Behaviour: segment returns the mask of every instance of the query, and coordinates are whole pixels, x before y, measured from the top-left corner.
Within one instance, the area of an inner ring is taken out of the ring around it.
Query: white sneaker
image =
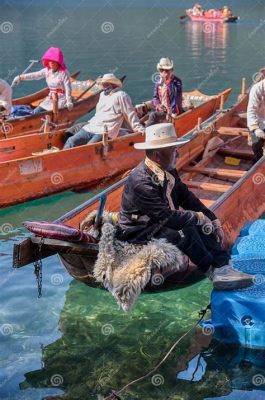
[[[211,270],[207,274],[208,278],[212,280],[214,288],[218,290],[229,290],[246,288],[254,284],[253,276],[237,270],[231,265],[225,265],[225,266]]]

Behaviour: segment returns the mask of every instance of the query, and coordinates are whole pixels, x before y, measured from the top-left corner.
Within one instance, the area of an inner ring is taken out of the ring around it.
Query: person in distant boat
[[[263,156],[265,148],[265,79],[262,80],[254,84],[251,89],[249,95],[249,100],[247,110],[247,125],[249,130],[252,143],[252,149],[254,153],[253,161],[256,162]]]
[[[228,6],[224,6],[223,8],[222,17],[225,18],[229,18],[233,16],[231,15],[233,15],[231,10]]]
[[[10,115],[12,104],[12,89],[10,85],[4,80],[0,79],[0,117],[4,117],[6,118]]]
[[[183,139],[178,140],[172,123],[162,123],[146,128],[146,142],[133,145],[137,149],[142,149],[146,151],[146,157],[129,175],[124,187],[117,229],[117,239],[131,243],[145,244],[153,239],[163,238],[175,245],[188,256],[201,272],[211,279],[216,289],[225,290],[247,287],[253,285],[253,277],[234,269],[228,252],[222,248],[224,236],[221,224],[214,213],[203,204],[188,188],[181,180],[176,169],[177,147],[187,141]]]
[[[69,111],[73,109],[73,104],[71,94],[71,90],[70,75],[64,63],[64,56],[61,50],[62,49],[51,47],[43,54],[42,61],[44,68],[39,71],[34,72],[20,75],[15,77],[13,81],[13,85],[17,85],[24,80],[37,80],[45,78],[50,91],[49,94],[44,101],[39,104],[39,106],[34,109],[34,114],[47,110],[48,111],[52,110],[53,106],[53,100],[57,94],[58,98],[58,108],[60,109],[66,106]]]
[[[201,16],[203,15],[203,11],[201,6],[199,5],[201,4],[195,3],[192,9],[192,14],[195,16]]]
[[[95,143],[101,141],[104,133],[107,132],[109,139],[115,139],[121,132],[122,123],[126,121],[131,131],[144,133],[145,129],[141,124],[132,104],[131,98],[126,92],[122,90],[122,82],[111,73],[105,75],[97,82],[102,84],[104,90],[100,95],[99,101],[96,107],[96,112],[94,117],[75,134],[68,139],[64,145],[64,149],[68,149],[74,147],[91,143]]]
[[[159,122],[163,119],[165,120],[168,114],[169,114],[175,117],[183,112],[182,103],[182,81],[177,77],[173,73],[173,61],[168,58],[161,58],[157,66],[160,76],[159,82],[155,84],[153,103],[156,111],[150,113],[149,118],[146,124],[147,127],[151,125],[155,124]]]

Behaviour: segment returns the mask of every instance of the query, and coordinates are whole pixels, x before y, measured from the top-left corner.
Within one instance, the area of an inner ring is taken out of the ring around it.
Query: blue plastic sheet
[[[259,220],[252,223],[248,223],[243,229],[240,236],[237,240],[232,249],[232,257],[234,265],[237,269],[253,275],[254,285],[246,289],[227,291],[218,291],[214,289],[211,296],[212,318],[210,321],[203,321],[202,325],[206,330],[205,326],[211,327],[214,337],[219,340],[230,343],[238,343],[244,346],[254,348],[265,348],[265,220]]]

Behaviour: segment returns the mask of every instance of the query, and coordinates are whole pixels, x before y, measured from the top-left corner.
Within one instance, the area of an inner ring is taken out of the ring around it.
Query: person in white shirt
[[[100,95],[99,101],[96,107],[96,112],[94,117],[75,134],[68,139],[64,145],[64,149],[67,149],[78,146],[101,141],[103,135],[107,130],[109,139],[115,139],[119,134],[123,123],[125,120],[134,132],[140,132],[144,135],[145,129],[141,124],[133,106],[130,96],[122,90],[122,82],[116,78],[114,74],[109,73],[104,75],[98,82],[102,84],[104,90]]]
[[[0,79],[0,116],[3,117],[7,117],[10,115],[12,104],[12,89],[10,85],[4,80]]]
[[[253,85],[250,91],[248,104],[247,111],[247,124],[250,134],[252,142],[252,147],[254,154],[253,162],[257,162],[263,155],[263,151],[265,143],[265,78],[259,82]]]
[[[71,94],[71,90],[70,75],[64,63],[64,56],[61,50],[62,49],[51,47],[43,54],[42,61],[44,68],[39,71],[31,73],[23,74],[15,77],[12,84],[15,85],[19,84],[22,80],[37,80],[45,78],[48,86],[50,90],[49,94],[44,101],[39,104],[39,106],[34,109],[34,114],[44,111],[51,111],[53,107],[53,99],[57,93],[58,99],[58,108],[60,109],[66,106],[69,111],[73,109],[73,104]]]

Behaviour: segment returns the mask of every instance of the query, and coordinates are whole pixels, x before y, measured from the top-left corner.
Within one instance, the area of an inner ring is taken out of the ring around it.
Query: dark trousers
[[[161,119],[165,119],[167,114],[167,112],[158,111],[154,111],[149,114],[149,117],[146,124],[146,127],[159,123]]]
[[[169,242],[175,245],[188,256],[193,263],[204,273],[205,273],[212,264],[212,268],[219,268],[229,263],[230,256],[226,250],[225,251],[216,240],[214,234],[204,234],[200,226],[194,226],[190,227],[182,228],[183,236],[176,230],[164,227],[153,236],[156,238],[165,238]]]
[[[252,142],[252,148],[254,155],[253,161],[256,162],[263,156],[263,147],[265,143],[265,140],[261,138],[257,138],[254,132],[255,131],[250,131],[250,134]]]

